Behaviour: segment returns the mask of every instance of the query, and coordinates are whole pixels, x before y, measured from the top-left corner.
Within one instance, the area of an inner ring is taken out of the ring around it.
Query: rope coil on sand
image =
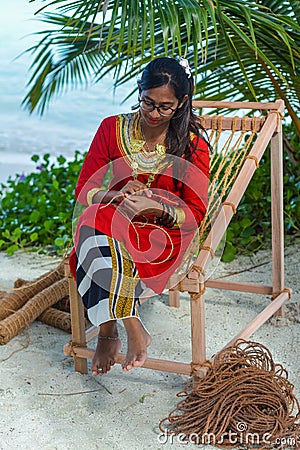
[[[36,280],[32,282],[28,283],[17,280],[17,284],[20,287],[15,287],[12,292],[8,293],[1,298],[0,317],[0,321],[6,318],[16,311],[23,307],[26,303],[29,300],[37,294],[41,292],[45,289],[52,285],[57,281],[62,279],[64,276],[64,265],[62,261],[55,269],[48,272],[40,277]]]
[[[4,319],[0,322],[0,344],[5,344],[13,337],[17,335],[19,331],[27,327],[30,323],[36,319],[49,307],[53,305],[68,294],[68,283],[67,279],[62,279],[57,281],[31,298],[19,309],[9,316]]]
[[[5,344],[36,319],[53,326],[71,332],[71,323],[69,301],[68,282],[64,275],[64,260],[56,268],[44,274],[32,282],[21,279],[17,279],[14,284],[14,289],[10,292],[0,291],[0,344]]]
[[[262,449],[281,448],[288,447],[292,441],[295,448],[299,448],[300,424],[299,402],[293,392],[294,387],[288,379],[288,374],[281,364],[275,364],[269,350],[261,344],[254,342],[240,340],[231,347],[225,349],[217,354],[213,363],[209,363],[209,370],[205,378],[199,381],[190,383],[177,396],[183,398],[169,416],[162,420],[159,425],[161,432],[169,434],[181,434],[187,442],[194,442],[198,444],[212,444],[222,448],[232,448],[238,445],[251,449],[258,448]],[[245,425],[242,430],[241,424]]]
[[[52,307],[48,307],[41,315],[39,315],[37,319],[42,322],[57,328],[61,329],[70,333],[71,331],[71,318],[70,313],[63,311],[57,309]]]

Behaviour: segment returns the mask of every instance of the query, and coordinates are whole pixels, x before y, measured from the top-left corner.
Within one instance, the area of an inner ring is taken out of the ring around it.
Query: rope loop
[[[76,353],[74,351],[75,348],[87,348],[87,344],[77,344],[75,343],[71,340],[69,340],[68,343],[70,346],[70,352],[71,356],[76,356]]]
[[[254,155],[248,155],[244,158],[247,159],[251,159],[255,161],[256,169],[259,167],[259,163],[258,158]]]
[[[191,268],[191,270],[195,270],[199,275],[204,277],[205,275],[203,268],[201,266],[193,265]]]
[[[206,290],[205,287],[202,289],[200,289],[199,293],[189,292],[190,296],[192,300],[197,300],[203,296]]]
[[[218,128],[218,116],[214,115],[211,119],[211,129],[213,130],[217,130]]]
[[[232,210],[233,210],[233,214],[236,214],[237,210],[235,205],[234,204],[234,203],[226,201],[221,204],[224,206],[231,206]]]
[[[214,258],[215,254],[214,250],[209,246],[203,246],[202,245],[201,250],[208,251],[211,255],[212,258]]]
[[[284,118],[283,114],[279,111],[277,110],[271,109],[269,113],[270,114],[276,114],[277,116],[277,129],[279,128],[280,124],[280,123]]]
[[[180,280],[177,285],[177,288],[179,292],[184,292],[184,290],[182,286],[182,281]]]
[[[237,122],[237,121],[239,118],[238,116],[234,116],[232,120],[232,130],[233,132],[238,131]]]
[[[223,117],[225,117],[221,115],[219,116],[218,117],[218,132],[221,133],[223,129]]]
[[[278,118],[278,119],[283,120],[284,118],[284,116],[280,111],[276,110],[272,110],[271,108],[270,113],[271,114],[276,114]]]
[[[279,296],[279,295],[283,293],[287,293],[288,294],[288,298],[290,301],[291,297],[291,290],[288,288],[284,288],[283,290],[279,291],[273,292],[272,296],[272,300],[273,300]]]
[[[257,129],[257,123],[260,123],[260,119],[256,116],[255,115],[252,119],[251,124],[252,132],[256,133],[257,132],[256,127]]]
[[[241,125],[241,129],[244,134],[247,130],[246,129],[246,121],[248,118],[247,116],[243,116],[242,118]]]

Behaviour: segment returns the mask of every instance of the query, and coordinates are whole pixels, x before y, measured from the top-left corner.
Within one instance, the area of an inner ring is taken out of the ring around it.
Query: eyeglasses
[[[161,116],[166,117],[171,116],[177,109],[176,107],[175,109],[168,106],[156,106],[155,103],[142,99],[138,99],[140,107],[143,111],[150,112],[154,111],[154,109],[157,109],[158,112]]]

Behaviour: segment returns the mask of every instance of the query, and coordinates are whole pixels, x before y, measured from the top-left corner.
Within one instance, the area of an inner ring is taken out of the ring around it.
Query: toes
[[[98,375],[100,370],[100,366],[96,363],[92,362],[92,366],[91,368],[92,374],[93,376],[97,376]]]
[[[91,370],[93,376],[101,375],[105,374],[110,371],[111,367],[116,363],[115,359],[121,347],[121,342],[118,338],[112,342],[108,341],[103,343],[103,339],[97,341],[98,342],[94,357],[92,361]]]
[[[92,376],[96,376],[102,374],[102,371],[99,367],[99,369],[92,369]]]
[[[133,361],[133,366],[135,367],[139,367],[143,365],[147,357],[147,353],[142,353],[138,354],[134,362]]]
[[[105,367],[105,373],[109,372],[111,368],[111,365],[109,361]]]
[[[122,369],[125,371],[129,371],[130,370],[134,367],[141,367],[144,363],[147,358],[147,353],[145,352],[141,352],[132,358],[126,358],[123,363],[122,365]]]
[[[102,367],[99,363],[99,365],[92,366],[91,371],[92,369],[92,375],[95,376],[99,375],[103,375],[110,371],[111,367],[115,364],[115,361],[111,360],[106,364],[103,364]]]
[[[129,362],[129,361],[125,359],[122,365],[123,372],[124,371],[128,371],[132,369],[133,367],[133,362]]]
[[[102,366],[99,362],[97,363],[93,363],[91,369],[93,377],[94,376],[101,375],[105,373],[106,373],[105,366]]]

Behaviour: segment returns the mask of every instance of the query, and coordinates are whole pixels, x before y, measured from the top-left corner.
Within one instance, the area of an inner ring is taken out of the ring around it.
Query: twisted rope
[[[28,283],[24,280],[17,280],[16,286],[20,286],[14,288],[12,292],[8,293],[1,298],[0,307],[0,321],[6,318],[11,314],[20,309],[27,301],[40,292],[47,288],[54,283],[64,277],[64,263],[62,262],[55,269],[48,272],[32,282]]]
[[[257,448],[259,443],[259,449],[284,448],[294,441],[297,445],[297,439],[300,435],[299,408],[299,402],[292,391],[294,387],[288,379],[288,374],[281,364],[275,364],[269,350],[261,344],[254,342],[239,340],[236,344],[219,352],[213,363],[204,362],[203,366],[209,364],[209,371],[203,380],[189,384],[177,396],[183,398],[169,415],[158,424],[162,432],[169,434],[178,434],[183,433],[186,441],[191,440],[197,443],[212,443],[223,448],[230,448],[235,447],[237,443],[251,449]],[[238,441],[232,442],[232,436],[238,437]]]
[[[71,333],[71,316],[69,312],[62,311],[52,307],[49,307],[36,319],[44,323],[63,330],[69,333]]]
[[[9,316],[0,322],[0,344],[5,344],[13,337],[17,335],[19,331],[25,328],[45,311],[48,307],[53,305],[62,298],[68,295],[68,282],[66,278],[57,281],[50,286],[35,295],[27,301],[25,305]]]

